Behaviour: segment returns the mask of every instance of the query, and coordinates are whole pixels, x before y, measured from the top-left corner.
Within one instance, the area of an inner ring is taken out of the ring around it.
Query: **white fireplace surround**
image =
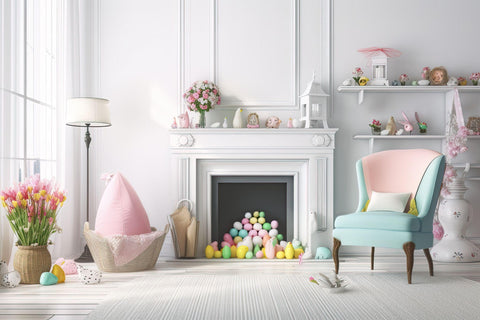
[[[292,176],[294,180],[293,196],[294,202],[293,234],[295,238],[312,247],[331,246],[331,234],[333,222],[333,159],[336,129],[176,129],[170,131],[170,148],[174,159],[172,173],[177,184],[174,188],[177,199],[191,199],[194,204],[193,213],[200,222],[197,252],[198,257],[203,256],[203,250],[208,243],[215,240],[223,241],[221,239],[211,239],[212,176]],[[307,244],[310,231],[308,224],[309,212],[316,212],[318,228],[311,240],[312,244]]]

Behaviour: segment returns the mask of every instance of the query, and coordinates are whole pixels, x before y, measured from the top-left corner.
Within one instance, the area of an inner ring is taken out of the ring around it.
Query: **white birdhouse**
[[[305,128],[318,127],[318,124],[321,120],[323,123],[323,128],[328,128],[328,122],[327,124],[328,114],[328,96],[322,89],[320,83],[315,82],[315,73],[312,80],[308,83],[307,87],[303,93],[300,97],[301,115],[300,120],[305,120]]]
[[[389,86],[387,74],[387,64],[388,56],[383,52],[379,51],[376,55],[372,56],[370,61],[372,68],[372,78],[369,82],[369,85],[380,86]]]

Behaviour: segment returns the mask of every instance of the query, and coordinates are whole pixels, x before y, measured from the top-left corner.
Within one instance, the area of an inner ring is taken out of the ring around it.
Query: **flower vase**
[[[203,109],[202,111],[199,111],[200,115],[199,124],[199,128],[205,128],[206,126],[206,113]]]
[[[427,133],[427,129],[419,129],[420,134],[426,134]]]
[[[472,80],[472,84],[475,86],[479,85],[478,84],[478,80]]]
[[[464,197],[465,192],[469,189],[465,188],[464,179],[457,177],[452,180],[448,187],[450,194],[441,201],[438,210],[438,218],[444,230],[443,238],[431,248],[431,253],[433,260],[443,262],[473,262],[480,261],[480,249],[474,244],[465,238],[465,232],[469,222],[472,209],[471,205]]]
[[[20,273],[21,279],[21,283],[26,284],[40,284],[40,277],[43,272],[49,272],[52,263],[50,254],[48,250],[46,244],[42,246],[17,246],[18,249],[15,254],[13,263],[14,269]]]
[[[372,135],[380,135],[381,133],[381,128],[379,127],[372,127],[371,129]]]

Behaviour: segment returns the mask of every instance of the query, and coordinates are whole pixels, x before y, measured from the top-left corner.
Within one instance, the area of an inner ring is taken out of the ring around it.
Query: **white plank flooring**
[[[230,273],[235,270],[246,270],[253,267],[257,270],[262,269],[266,272],[288,273],[303,272],[317,272],[330,273],[334,268],[332,260],[309,260],[299,265],[298,260],[287,261],[269,260],[240,260],[236,259],[226,260],[219,259],[211,260],[203,259],[187,260],[161,259],[153,270],[131,273],[104,273],[101,284],[97,285],[83,285],[76,275],[67,276],[66,283],[51,286],[29,285],[21,285],[14,289],[0,288],[0,320],[30,319],[36,320],[54,319],[52,320],[83,319],[103,301],[109,294],[114,293],[116,289],[125,284],[141,277],[154,277],[155,274],[183,270],[187,272]],[[340,274],[372,272],[404,272],[406,268],[405,258],[401,256],[392,257],[378,256],[375,260],[375,271],[370,271],[370,257],[350,257],[341,259],[340,266]],[[434,262],[435,276],[462,276],[480,282],[480,263],[442,263]],[[415,259],[413,282],[415,278],[415,272],[428,272],[428,267],[425,257],[418,255]],[[87,267],[95,269],[95,264],[82,264]]]

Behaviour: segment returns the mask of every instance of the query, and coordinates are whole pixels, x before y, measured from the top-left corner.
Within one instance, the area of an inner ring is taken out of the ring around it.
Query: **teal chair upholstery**
[[[371,154],[359,160],[356,165],[359,194],[359,202],[356,211],[352,213],[338,216],[335,221],[333,233],[333,258],[337,275],[339,270],[339,258],[338,253],[341,245],[371,247],[371,269],[374,270],[374,257],[375,247],[395,248],[403,249],[407,257],[407,271],[408,283],[411,283],[414,250],[422,248],[429,264],[430,273],[433,277],[433,264],[429,250],[433,243],[432,227],[434,214],[439,196],[445,168],[445,156],[434,151],[423,149],[414,149],[410,150],[392,150]],[[402,192],[410,191],[417,209],[418,215],[403,212],[387,211],[376,211],[364,212],[372,191],[383,192]],[[405,183],[409,180],[416,180],[411,183]],[[403,185],[410,184],[409,189]]]

